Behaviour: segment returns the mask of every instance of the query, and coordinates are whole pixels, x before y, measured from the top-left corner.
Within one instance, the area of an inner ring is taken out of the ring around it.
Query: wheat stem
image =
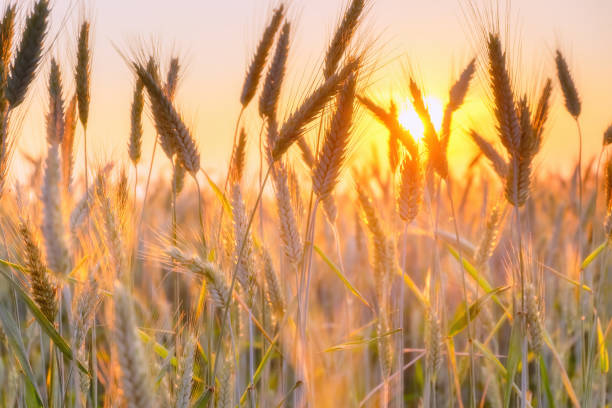
[[[261,187],[258,194],[256,201],[250,214],[248,222],[245,229],[243,239],[238,242],[240,242],[240,246],[237,252],[237,258],[236,263],[232,271],[231,280],[228,293],[229,293],[228,297],[223,307],[221,323],[219,335],[219,339],[215,348],[215,355],[219,355],[220,349],[222,342],[223,336],[229,315],[229,308],[237,277],[238,268],[246,246],[248,236],[257,208],[262,197],[264,188],[271,171],[273,163],[271,163],[267,170]],[[218,367],[218,359],[215,359],[211,378],[215,379]]]
[[[467,289],[466,272],[463,263],[463,257],[460,242],[460,237],[456,215],[450,179],[446,179],[447,187],[447,192],[451,209],[451,215],[453,219],[453,223],[461,272],[462,288],[465,305],[466,314],[468,343],[470,362],[469,370],[470,380],[470,407],[475,407],[476,401],[475,388],[476,384],[474,368],[475,367],[473,337],[473,332],[472,319],[470,314],[470,310]]]

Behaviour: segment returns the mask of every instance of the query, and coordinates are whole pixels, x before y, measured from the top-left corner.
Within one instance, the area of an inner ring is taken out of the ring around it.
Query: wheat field
[[[612,127],[601,130],[597,157],[583,157],[583,139],[581,90],[572,72],[578,62],[567,58],[562,46],[551,54],[551,67],[534,88],[523,89],[502,15],[474,29],[475,53],[456,71],[440,109],[434,109],[421,76],[407,68],[403,79],[413,120],[393,98],[380,97],[371,78],[378,68],[376,35],[363,28],[363,20],[377,8],[374,0],[339,1],[340,16],[318,61],[313,61],[314,78],[295,87],[287,83],[296,21],[289,1],[272,7],[249,59],[235,103],[233,134],[213,135],[185,120],[184,105],[174,100],[184,74],[184,59],[143,46],[117,50],[128,67],[133,88],[129,117],[120,148],[128,159],[104,160],[88,147],[88,138],[105,137],[88,131],[96,51],[91,40],[96,28],[88,18],[80,21],[69,53],[56,52],[62,45],[49,35],[52,0],[37,0],[26,6],[13,1],[0,9],[0,407],[20,407],[609,407],[612,399],[609,352],[612,341],[612,155]],[[554,136],[548,121],[554,103],[576,123],[570,131],[580,148],[568,174],[542,173],[541,144]],[[22,137],[22,122],[34,92],[45,104],[43,156],[26,158],[16,147]],[[486,89],[487,123],[467,127],[454,122],[477,85]],[[224,138],[232,147],[228,166],[210,177],[204,161],[208,139]],[[354,160],[366,120],[378,122],[385,133],[378,143],[383,154]],[[448,143],[459,134],[467,137],[476,153],[465,171],[459,172]],[[144,153],[143,142],[154,144],[152,156]],[[31,86],[40,77],[45,88]]]

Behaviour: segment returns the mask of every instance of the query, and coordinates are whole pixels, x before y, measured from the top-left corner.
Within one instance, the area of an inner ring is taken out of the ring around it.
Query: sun
[[[409,98],[407,97],[402,105],[400,103],[400,110],[398,116],[398,120],[404,129],[408,130],[417,142],[423,138],[424,132],[424,127],[422,122],[415,110]],[[440,130],[443,117],[443,106],[441,100],[434,96],[429,96],[425,98],[425,103],[428,109],[431,119],[436,131]]]

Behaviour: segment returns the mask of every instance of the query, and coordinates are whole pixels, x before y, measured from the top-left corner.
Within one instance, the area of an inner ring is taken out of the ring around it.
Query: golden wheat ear
[[[247,71],[240,98],[241,105],[245,108],[255,95],[260,78],[267,60],[268,55],[273,43],[275,35],[284,17],[284,5],[281,4],[275,11],[269,24],[266,28],[258,45],[250,65]]]
[[[19,231],[22,242],[25,259],[25,265],[27,269],[30,281],[32,296],[39,307],[45,316],[50,322],[54,322],[55,317],[57,313],[57,288],[47,268],[43,262],[40,250],[27,221],[21,220],[19,227]]]
[[[7,81],[6,97],[12,110],[23,102],[29,87],[33,80],[42,58],[43,53],[44,41],[47,33],[49,12],[49,0],[38,0],[33,9],[27,17],[24,29],[22,33],[21,39],[14,58]]]
[[[130,135],[128,145],[128,151],[129,157],[135,167],[140,160],[142,152],[142,140],[143,130],[142,115],[144,107],[144,85],[140,79],[136,79],[134,87],[133,96],[130,113]]]
[[[576,118],[581,114],[581,102],[573,79],[566,60],[562,53],[558,49],[556,52],[555,61],[557,69],[557,73],[559,82],[564,96],[566,108],[571,115]]]

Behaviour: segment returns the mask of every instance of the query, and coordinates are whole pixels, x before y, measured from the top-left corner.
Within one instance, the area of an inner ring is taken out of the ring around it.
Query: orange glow
[[[406,98],[403,104],[400,104],[400,110],[398,115],[398,119],[400,123],[405,129],[409,131],[417,142],[423,138],[424,131],[424,127],[422,122],[415,110],[409,98]],[[427,96],[425,100],[431,119],[436,130],[439,131],[440,129],[443,117],[443,106],[441,100],[434,96]]]

